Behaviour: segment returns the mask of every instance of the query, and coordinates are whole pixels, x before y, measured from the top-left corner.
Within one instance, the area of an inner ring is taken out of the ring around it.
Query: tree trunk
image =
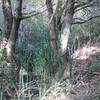
[[[21,20],[22,16],[22,0],[16,0],[16,7],[15,12],[16,10],[15,15],[13,18],[13,23],[12,28],[8,42],[6,46],[7,59],[12,63],[12,64],[13,72],[13,78],[15,81],[14,85],[16,86],[16,89],[18,89],[18,87],[16,83],[18,82],[18,77],[19,73],[18,75],[19,71],[19,68],[17,68],[18,66],[17,65],[13,65],[13,64],[12,60],[13,62],[13,55],[15,48],[16,41],[18,37],[18,32]]]
[[[18,30],[20,25],[22,14],[22,0],[16,0],[16,4],[15,2],[16,7],[14,15],[12,15],[11,1],[9,0],[2,0],[2,6],[4,17],[4,24],[5,22],[4,29],[4,33],[7,40],[6,49],[7,60],[10,61],[11,65],[12,63],[13,73],[13,80],[15,80],[15,86],[18,86],[16,85],[17,79],[18,74],[17,76],[18,73],[17,70],[17,66],[13,65],[13,55],[15,47],[16,41],[18,37]],[[7,76],[7,72],[6,68],[7,70],[7,65],[5,65],[6,61],[3,65],[5,68],[3,74],[4,74],[3,81],[4,82],[3,85],[3,94],[6,100],[11,100],[11,98],[9,94],[8,93],[7,87],[9,89],[8,85]]]
[[[8,59],[9,60],[11,61],[13,57],[13,53],[15,48],[16,41],[18,37],[18,30],[20,25],[22,14],[22,0],[16,0],[16,5],[15,14],[13,18],[13,23],[10,35],[6,48],[6,51]]]
[[[61,40],[60,38],[61,46],[61,54],[63,61],[64,67],[66,67],[67,69],[68,65],[69,67],[67,59],[70,59],[68,58],[67,57],[67,48],[69,36],[71,33],[71,28],[73,19],[74,9],[74,0],[67,0],[66,5],[65,12],[64,25],[63,33],[61,35]],[[69,68],[68,67],[67,71],[72,69]],[[66,72],[66,77],[68,77],[67,73]],[[69,76],[71,76],[70,74]]]
[[[61,54],[64,55],[67,51],[67,47],[69,36],[71,32],[71,28],[73,19],[74,9],[74,0],[67,0],[65,11],[64,25],[63,33],[61,35],[61,40],[60,38],[61,44]]]
[[[2,0],[2,6],[4,18],[4,27],[3,32],[5,36],[6,39],[8,39],[10,35],[12,26],[13,18],[11,5],[11,1],[9,0]]]
[[[56,63],[57,57],[57,41],[56,28],[56,19],[53,13],[53,8],[51,0],[46,0],[46,3],[48,11],[48,18],[50,21],[50,32],[49,37],[50,35],[50,41],[51,53],[52,67],[51,68],[52,74],[55,74],[57,70],[57,61]]]
[[[13,19],[12,10],[11,5],[11,1],[9,0],[2,0],[2,7],[4,18],[4,27],[3,31],[4,35],[4,41],[3,39],[1,46],[3,43],[4,47],[1,47],[1,50],[5,50],[4,49],[6,45],[7,41],[9,38],[11,31]],[[7,72],[7,66],[5,61],[3,64],[4,69],[3,67],[3,75],[2,79],[3,83],[2,85],[3,87],[2,86],[3,92],[3,100],[5,98],[7,100],[11,100],[11,97],[8,91],[10,91],[7,89],[9,89],[8,85],[8,81],[6,80],[8,80],[7,75],[8,77]]]
[[[62,0],[58,0],[56,9],[55,13],[56,19],[56,28],[57,32],[61,31],[61,26],[62,28],[61,23],[61,19],[63,10],[62,7]]]

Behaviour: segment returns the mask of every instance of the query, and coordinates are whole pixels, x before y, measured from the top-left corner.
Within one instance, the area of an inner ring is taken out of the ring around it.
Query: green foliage
[[[39,75],[39,76],[43,76],[43,74],[45,74],[45,66],[46,66],[46,61],[45,58],[43,57],[43,49],[40,48],[36,48],[37,50],[36,50],[37,52],[36,52],[37,58],[34,60],[34,63],[35,63],[35,70],[37,75]],[[38,50],[39,49],[39,50]],[[42,78],[43,78],[43,77]]]
[[[73,32],[72,33],[75,38],[78,38],[80,34],[83,30],[82,25],[74,25],[73,28]]]
[[[0,61],[2,61],[6,58],[6,54],[4,52],[0,52]]]
[[[100,28],[100,22],[99,24],[100,20],[100,19],[98,19],[94,21],[91,21],[86,25],[87,29],[86,27],[87,30],[90,34],[92,38],[94,37],[98,38],[96,37],[100,36],[100,31],[99,26]]]
[[[32,38],[34,36],[38,36],[43,35],[48,32],[48,28],[49,29],[46,24],[45,19],[45,17],[41,14],[37,14],[36,16],[28,18],[29,19],[26,19],[28,23],[29,23],[33,26],[29,34],[30,36],[28,37]]]
[[[48,75],[46,74],[49,74],[50,70],[49,72],[50,68],[50,50],[48,38],[48,29],[46,25],[45,26],[44,16],[41,14],[39,14],[31,18],[28,18],[27,21],[33,25],[32,30],[29,34],[29,36],[28,40],[23,42],[24,43],[20,43],[22,44],[21,48],[17,49],[16,50],[16,59],[19,60],[20,65],[24,67],[23,68],[29,72],[29,71],[31,72],[35,72],[35,74],[39,76],[43,79],[45,77],[46,79]],[[32,45],[32,48],[31,49],[26,47],[28,47],[28,44]]]
[[[95,43],[97,40],[99,43],[100,39],[100,27],[99,29],[100,25],[100,22],[99,24],[100,20],[100,19],[98,19],[90,21],[87,23],[77,25],[73,25],[72,30],[72,32],[69,38],[69,44],[68,44],[70,48],[74,48],[72,47],[77,48],[79,46],[83,46],[81,45],[86,44],[91,40],[91,42]]]
[[[74,25],[73,28],[73,32],[71,32],[75,34],[72,34],[76,37],[80,35],[80,33],[83,33],[81,32],[86,33],[90,33],[87,35],[93,36],[91,37],[96,37],[96,39],[99,35],[100,37],[100,27],[99,29],[100,23],[100,19],[96,19],[96,20],[91,21],[88,23],[87,23],[80,25]]]
[[[61,17],[62,11],[62,0],[58,0],[57,6],[56,9],[55,13],[56,12],[55,14],[58,18]]]
[[[47,75],[49,72],[50,66],[49,68],[50,63],[49,65],[50,61],[50,54],[49,45],[46,39],[46,37],[35,36],[35,40],[33,37],[33,41],[32,43],[33,47],[31,49],[33,50],[28,49],[27,51],[27,44],[22,46],[24,46],[24,47],[19,49],[18,51],[16,48],[16,59],[19,60],[21,66],[23,66],[23,68],[29,72],[35,72],[35,74],[43,79],[45,77],[46,79],[48,75]]]

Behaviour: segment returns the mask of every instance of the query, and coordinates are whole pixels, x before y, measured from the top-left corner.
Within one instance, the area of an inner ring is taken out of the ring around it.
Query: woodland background
[[[100,100],[100,0],[0,0],[0,100]]]

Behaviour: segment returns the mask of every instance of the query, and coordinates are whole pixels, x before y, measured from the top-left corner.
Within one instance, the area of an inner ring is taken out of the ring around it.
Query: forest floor
[[[73,85],[68,84],[67,82],[63,83],[55,83],[57,84],[53,87],[52,88],[45,96],[45,99],[41,99],[44,100],[100,100],[100,73],[98,72],[94,72],[96,73],[92,74],[88,77],[81,76],[81,79],[77,80],[77,83]]]
[[[89,52],[86,51],[88,50],[87,48],[85,53],[85,49],[81,50],[80,52],[76,53],[80,59],[75,59],[73,65],[73,69],[74,73],[73,71],[74,76],[73,79],[74,79],[73,84],[69,84],[67,81],[67,79],[65,82],[61,83],[55,83],[55,85],[51,87],[50,88],[41,100],[100,100],[100,56],[95,55],[97,56],[91,55],[93,56],[89,55],[93,53],[91,53],[91,48]],[[82,59],[80,58],[85,58],[86,57],[86,59]],[[92,50],[93,52],[95,51],[93,50]],[[88,58],[87,56],[88,54]],[[85,57],[83,57],[84,55]]]

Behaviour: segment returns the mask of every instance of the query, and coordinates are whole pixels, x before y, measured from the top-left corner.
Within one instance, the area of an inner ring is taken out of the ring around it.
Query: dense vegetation
[[[0,100],[100,100],[100,42],[100,0],[41,0],[0,0]]]

